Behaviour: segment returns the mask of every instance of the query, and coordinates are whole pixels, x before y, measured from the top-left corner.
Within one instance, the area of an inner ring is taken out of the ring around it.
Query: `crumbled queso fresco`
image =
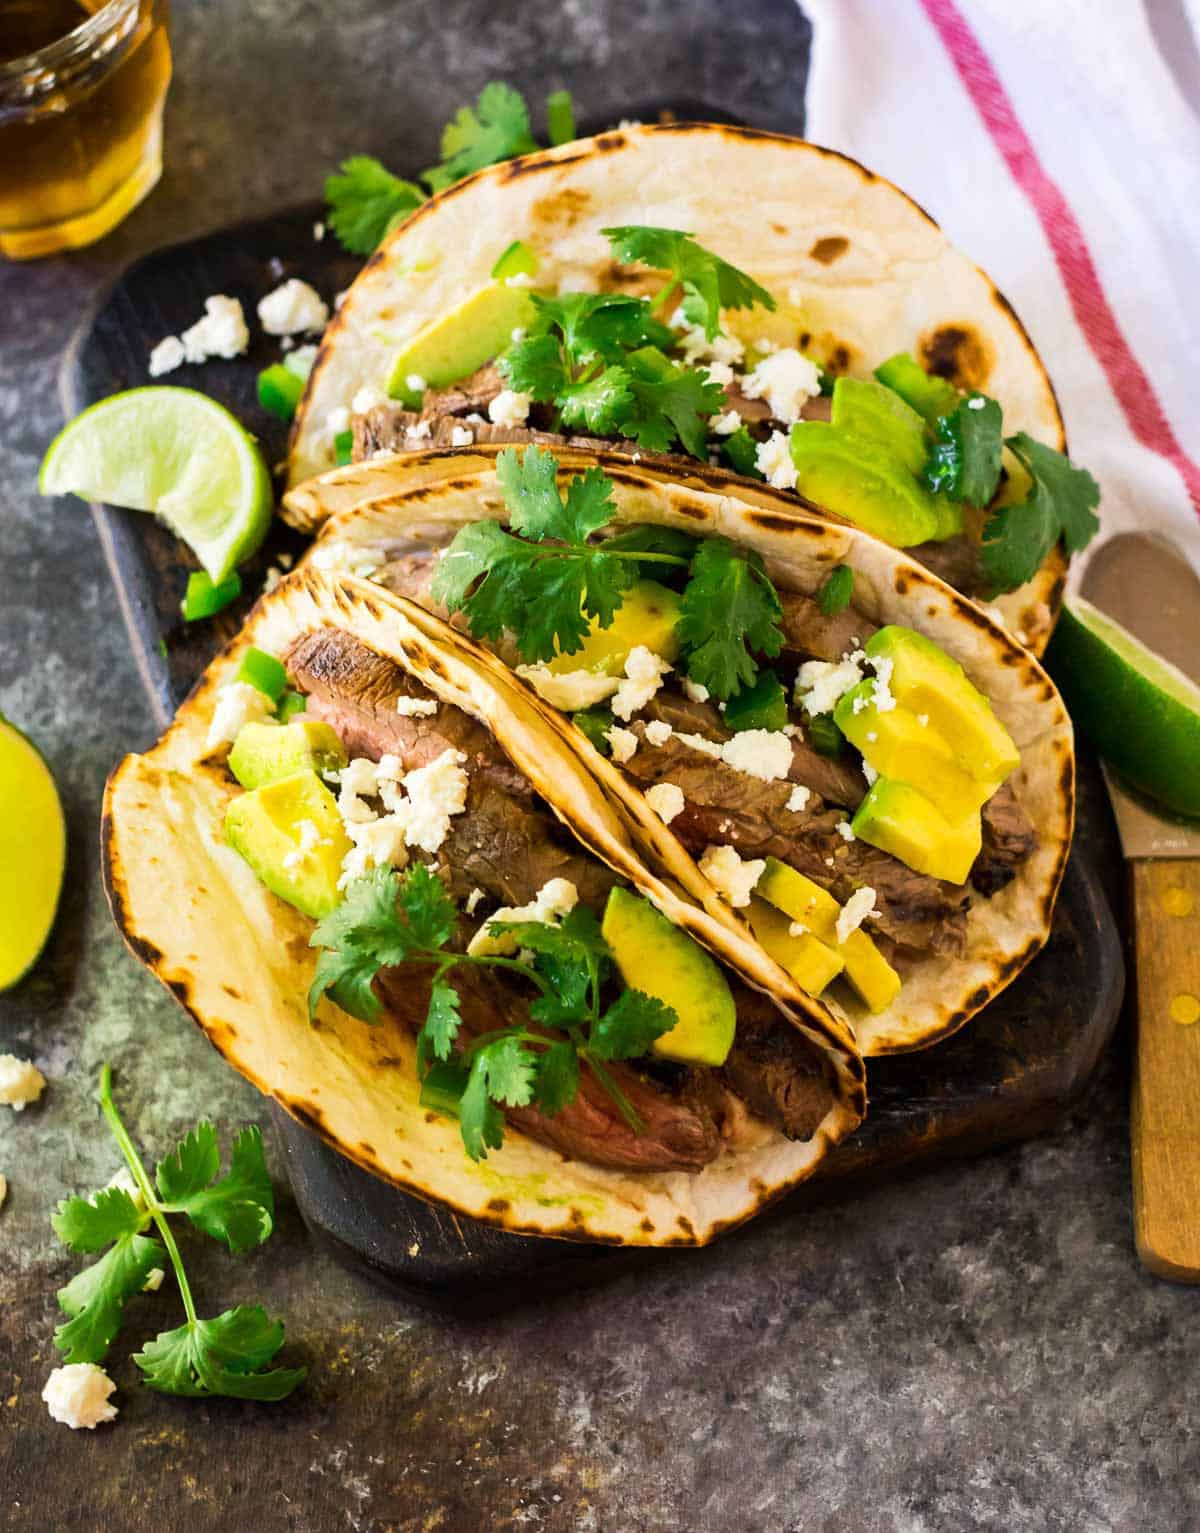
[[[698,865],[700,870],[734,908],[749,906],[751,894],[765,870],[765,859],[744,860],[731,846],[708,845]]]
[[[679,786],[667,780],[653,785],[646,790],[645,799],[650,808],[666,823],[670,823],[685,808],[685,797]]]
[[[437,713],[439,705],[436,699],[425,699],[402,696],[397,699],[396,712],[404,716],[413,717],[430,717]]]
[[[432,761],[403,775],[400,758],[386,753],[377,764],[363,757],[351,761],[339,774],[338,809],[353,847],[343,860],[339,888],[344,888],[372,866],[406,866],[410,847],[435,855],[448,833],[451,817],[465,810],[468,785],[465,753],[449,748]],[[364,801],[365,797],[379,798],[385,811],[380,813]]]
[[[115,1382],[95,1363],[79,1363],[61,1366],[52,1371],[42,1392],[42,1397],[53,1419],[75,1429],[93,1429],[99,1424],[114,1420],[119,1409],[108,1401],[116,1387]]]
[[[613,725],[605,732],[605,738],[609,744],[613,760],[619,764],[623,764],[632,758],[638,747],[638,736],[633,731],[618,725]]]
[[[541,698],[553,707],[569,712],[584,710],[612,696],[619,684],[616,678],[589,671],[552,672],[544,662],[529,665],[518,665],[515,672],[529,683]]]
[[[511,923],[534,922],[555,926],[574,909],[578,901],[578,892],[575,883],[562,878],[553,878],[543,885],[532,903],[521,907],[501,907],[487,918],[468,944],[468,954],[509,954],[517,948],[516,937],[507,934],[493,935],[490,930],[492,923]]]
[[[835,931],[838,944],[844,944],[853,932],[858,929],[869,914],[875,909],[876,890],[868,886],[864,886],[851,895],[840,911],[836,921]]]
[[[205,315],[179,336],[167,336],[155,346],[149,358],[149,372],[152,377],[158,377],[186,363],[199,364],[211,357],[232,358],[245,353],[250,339],[240,302],[228,296],[217,294],[205,299]]]
[[[250,722],[274,722],[275,705],[269,697],[258,688],[247,682],[232,681],[219,689],[206,740],[206,748],[211,751],[227,744],[232,745],[243,726]]]
[[[625,679],[620,682],[612,700],[612,710],[615,716],[627,722],[648,703],[661,687],[664,676],[672,670],[671,665],[644,645],[637,645],[630,651],[625,664]]]
[[[765,398],[774,417],[788,424],[800,420],[803,404],[820,393],[820,374],[817,365],[793,348],[781,348],[766,355],[743,380],[742,389],[748,399]]]
[[[39,1100],[46,1083],[46,1079],[33,1063],[10,1054],[0,1055],[0,1102],[21,1113],[28,1104]]]
[[[797,470],[791,456],[789,440],[786,433],[775,430],[766,441],[758,444],[755,453],[756,466],[772,487],[783,489],[795,489],[797,482]]]
[[[323,330],[329,318],[329,309],[314,288],[300,279],[292,278],[285,281],[259,301],[257,308],[258,316],[264,330],[271,335],[289,335]]]
[[[493,423],[503,426],[516,427],[524,424],[527,419],[532,400],[531,394],[504,389],[488,404],[488,416]]]

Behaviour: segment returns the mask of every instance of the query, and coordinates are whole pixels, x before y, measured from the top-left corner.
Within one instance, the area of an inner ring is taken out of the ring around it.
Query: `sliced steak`
[[[444,389],[426,389],[423,396],[420,419],[434,421],[447,417],[460,417],[475,413],[486,417],[489,404],[508,386],[494,363],[488,363],[469,376]]]
[[[835,663],[854,650],[862,647],[877,630],[878,626],[862,615],[851,604],[838,614],[827,616],[822,613],[815,599],[792,592],[781,591],[779,595],[783,611],[781,625],[784,637],[784,651]]]
[[[945,582],[966,595],[984,599],[990,589],[982,567],[979,545],[964,533],[944,540],[928,542],[907,548],[904,552],[918,561]]]
[[[621,1117],[614,1102],[587,1067],[583,1068],[576,1100],[551,1117],[532,1107],[506,1109],[506,1118],[513,1127],[570,1158],[625,1171],[697,1171],[717,1156],[721,1141],[715,1118],[702,1102],[680,1098],[653,1083],[626,1064],[615,1063],[606,1067],[642,1122],[642,1131],[635,1133]],[[529,1028],[527,1003],[514,985],[492,972],[486,975],[465,966],[455,971],[452,980],[459,995],[462,1020],[461,1037],[470,1038],[512,1026],[521,1019]],[[430,976],[424,969],[406,968],[381,971],[377,982],[389,1012],[414,1033],[423,1025],[429,1002]]]
[[[989,897],[1005,887],[1011,882],[1020,866],[1032,855],[1038,844],[1037,832],[1032,822],[1019,803],[1010,784],[1005,783],[982,808],[982,849],[972,868],[970,881],[977,891]]]
[[[726,411],[735,410],[756,438],[765,439],[773,430],[787,431],[790,425],[774,416],[766,400],[759,398],[750,398],[735,382],[724,385]],[[828,422],[831,418],[831,399],[825,395],[805,401],[801,408],[801,419]]]
[[[721,1081],[755,1113],[795,1141],[810,1138],[832,1106],[835,1096],[823,1061],[801,1033],[790,1026],[781,1026],[778,1012],[766,997],[740,983],[736,988],[738,1023],[734,1044],[719,1074]]]

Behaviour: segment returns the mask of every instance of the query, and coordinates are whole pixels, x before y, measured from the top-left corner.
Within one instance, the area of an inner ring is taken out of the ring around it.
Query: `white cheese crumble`
[[[293,850],[285,854],[282,860],[282,866],[286,869],[290,870],[298,867],[309,858],[317,846],[330,844],[328,838],[322,838],[314,821],[306,818],[298,822],[297,829],[299,836],[299,843]]]
[[[214,356],[229,359],[244,353],[249,345],[249,332],[239,300],[223,295],[213,295],[205,299],[205,315],[182,334],[181,340],[184,347],[186,360],[191,363],[200,363]]]
[[[177,336],[167,336],[152,349],[149,359],[148,369],[151,377],[161,376],[179,367],[187,359],[183,342]]]
[[[408,797],[409,810],[405,836],[406,844],[432,854],[438,851],[449,829],[450,817],[465,810],[468,787],[468,775],[462,764],[468,759],[462,751],[447,749],[433,761],[408,773],[402,781]]]
[[[323,221],[318,221],[314,223],[312,232],[314,241],[319,242],[323,241],[326,233],[326,227]]]
[[[532,400],[532,394],[507,389],[501,390],[488,404],[488,416],[493,423],[503,426],[516,427],[524,424],[527,419]]]
[[[450,445],[454,447],[461,447],[473,445],[475,440],[474,431],[469,427],[457,425],[451,428]]]
[[[789,923],[788,931],[790,936],[798,937],[806,933],[808,929],[804,923],[794,920]]]
[[[647,804],[668,825],[685,808],[685,800],[682,790],[675,784],[667,781],[655,784],[646,790],[645,797]]]
[[[755,399],[764,398],[774,417],[788,424],[800,420],[803,403],[820,394],[820,374],[817,365],[793,348],[780,348],[763,357],[743,381],[742,389],[747,398]]]
[[[714,362],[729,367],[742,363],[744,356],[744,345],[736,336],[719,333],[710,340],[706,335],[703,327],[691,325],[680,306],[669,320],[670,326],[680,332],[679,345],[687,362],[692,365],[702,361]]]
[[[311,285],[297,278],[289,278],[260,300],[257,306],[258,316],[264,330],[271,335],[290,335],[323,330],[329,318],[329,308]]]
[[[685,677],[681,684],[685,695],[691,700],[698,703],[702,703],[708,700],[710,695],[709,691],[704,685]]]
[[[877,770],[864,760],[862,763],[862,769],[863,775],[869,786],[873,785],[878,778],[879,774]]]
[[[722,755],[722,748],[720,744],[697,734],[679,732],[678,739],[693,749],[719,760]]]
[[[722,436],[730,435],[737,431],[742,425],[742,417],[734,408],[724,413],[711,417],[709,421],[709,429],[712,433]]]
[[[320,570],[347,574],[369,580],[380,568],[378,553],[339,539],[318,542],[312,551],[310,560],[314,567]]]
[[[700,870],[734,908],[749,906],[752,891],[765,871],[765,859],[743,860],[734,848],[727,846],[708,845],[698,865]]]
[[[781,732],[762,729],[750,729],[736,734],[721,746],[721,756],[725,763],[737,770],[767,782],[786,779],[792,763],[793,748],[790,738]]]
[[[329,412],[325,421],[325,432],[332,439],[350,429],[351,423],[351,413],[348,406],[338,406]]]
[[[485,897],[485,892],[482,888],[476,887],[472,889],[465,902],[465,911],[468,916],[473,915],[478,906]]]
[[[415,426],[407,428],[405,432],[406,440],[419,440],[429,438],[431,434],[431,422],[427,420],[420,420]],[[381,449],[373,456],[388,456],[388,449]]]
[[[811,791],[806,785],[794,785],[786,805],[787,810],[794,813],[802,812],[806,808],[811,796]]]
[[[516,666],[516,673],[529,683],[541,698],[554,707],[570,712],[589,708],[613,695],[619,686],[618,679],[584,669],[558,673],[549,670],[544,662]]]
[[[370,819],[347,821],[345,828],[353,844],[343,860],[337,887],[344,889],[356,879],[363,876],[371,866],[405,867],[408,859],[405,841],[408,817],[400,813],[376,816],[372,813]]]
[[[372,409],[389,402],[388,397],[384,391],[374,384],[368,384],[360,387],[353,397],[350,408],[352,415],[364,415]]]
[[[836,663],[816,660],[805,662],[799,669],[795,686],[795,700],[802,704],[810,717],[831,712],[842,696],[864,679],[860,663],[865,658],[862,651],[855,651]]]
[[[758,444],[755,451],[755,465],[772,487],[783,489],[794,489],[797,482],[797,470],[790,453],[789,438],[785,432],[774,431],[766,441]]]
[[[165,1277],[164,1268],[154,1267],[148,1273],[141,1292],[155,1292],[160,1289]]]
[[[837,832],[845,842],[849,843],[857,839],[849,821],[843,820],[836,823],[835,828]]]
[[[967,408],[973,410],[978,410],[983,409],[986,402],[985,397],[976,395],[967,401]]]
[[[402,696],[397,699],[396,708],[398,714],[409,717],[431,717],[437,713],[440,703],[435,699],[425,699],[413,697]]]
[[[839,945],[845,943],[852,932],[858,929],[868,914],[873,912],[875,904],[875,890],[867,885],[856,891],[845,904],[838,915],[835,928],[836,940]]]
[[[206,738],[206,746],[209,751],[234,742],[242,727],[248,722],[273,722],[275,706],[271,699],[258,688],[247,682],[233,681],[220,688]]]
[[[731,367],[722,362],[711,362],[706,365],[706,373],[707,381],[720,385],[724,387],[734,382],[735,373]]]
[[[672,670],[671,665],[644,645],[635,645],[625,661],[625,679],[621,681],[613,697],[612,710],[615,716],[627,722],[646,705],[661,687],[664,676]]]
[[[106,1184],[104,1190],[118,1188],[126,1192],[138,1208],[144,1206],[143,1194],[132,1173],[126,1166],[122,1166],[113,1175]],[[89,1200],[94,1204],[97,1198],[93,1195]]]
[[[553,878],[543,885],[532,903],[521,907],[502,907],[492,914],[468,944],[468,954],[505,954],[513,952],[517,945],[515,937],[503,934],[492,936],[490,929],[492,923],[516,923],[533,921],[552,926],[560,924],[562,918],[573,910],[578,901],[578,890],[573,882],[560,878]]]
[[[405,376],[405,386],[408,391],[415,394],[422,394],[426,391],[427,383],[423,375],[413,373]]]
[[[873,689],[873,702],[877,712],[887,712],[895,709],[896,701],[889,688],[894,666],[893,660],[888,657],[868,657],[867,663],[876,671],[876,678]]]
[[[505,285],[510,288],[521,288],[530,289],[534,287],[534,278],[530,273],[518,272],[505,279]]]
[[[605,732],[605,738],[609,743],[613,760],[621,765],[628,762],[636,752],[639,743],[638,736],[633,731],[614,724]]]
[[[653,746],[660,747],[665,744],[674,732],[672,725],[665,721],[655,720],[645,725],[644,732],[646,740]]]
[[[275,590],[284,578],[284,571],[276,565],[268,566],[264,579],[262,588],[263,594],[269,594]]]
[[[53,1419],[75,1429],[93,1429],[99,1424],[114,1420],[119,1409],[108,1401],[116,1387],[115,1382],[95,1363],[78,1363],[61,1366],[52,1370],[41,1395]]]
[[[0,1103],[10,1106],[17,1112],[23,1111],[26,1105],[38,1100],[46,1084],[45,1078],[33,1063],[19,1058],[11,1054],[0,1055]]]

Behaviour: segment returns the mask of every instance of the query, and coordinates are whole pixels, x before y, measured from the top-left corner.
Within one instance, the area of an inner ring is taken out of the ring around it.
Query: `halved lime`
[[[143,387],[115,395],[85,410],[59,433],[44,456],[38,487],[46,495],[73,493],[87,500],[158,514],[192,549],[216,585],[259,546],[269,526],[274,501],[268,469],[255,442],[228,410],[199,392],[181,387]]]
[[[1080,597],[1067,598],[1045,659],[1074,719],[1102,755],[1132,785],[1168,809],[1186,816],[1200,816],[1200,687],[1181,671],[1148,649],[1135,636]]]
[[[33,964],[43,947],[52,926],[63,879],[66,843],[64,818],[58,794],[46,763],[29,740],[0,715],[0,992],[15,984]]]

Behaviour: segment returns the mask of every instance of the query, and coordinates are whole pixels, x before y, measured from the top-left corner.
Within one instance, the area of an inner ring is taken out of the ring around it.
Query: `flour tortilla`
[[[778,515],[732,496],[677,483],[649,465],[634,465],[618,454],[555,448],[563,479],[597,465],[611,478],[619,525],[654,522],[699,535],[722,535],[759,551],[777,588],[813,595],[835,565],[846,564],[855,572],[854,607],[877,624],[903,624],[927,635],[963,665],[968,677],[987,696],[1021,752],[1021,765],[1008,781],[1039,832],[1038,848],[1007,887],[990,898],[975,897],[967,919],[967,951],[961,960],[933,955],[914,965],[893,1005],[873,1016],[848,998],[843,1011],[865,1056],[906,1051],[945,1039],[1012,981],[1046,941],[1073,829],[1074,759],[1072,727],[1059,695],[1040,664],[992,618],[911,559],[857,529],[794,513]],[[507,514],[495,472],[496,447],[395,456],[356,466],[350,509],[340,510],[346,469],[312,482],[303,491],[323,511],[324,530],[307,558],[367,570],[417,547],[444,547],[461,525],[486,517],[502,521]],[[574,750],[611,795],[623,795],[641,822],[648,857],[662,860],[681,849],[670,831],[645,804],[642,792],[592,747],[567,719],[528,692],[533,703],[574,740]]]
[[[1006,434],[1025,431],[1054,448],[1065,450],[1063,425],[1049,378],[1021,322],[987,276],[950,243],[930,217],[899,189],[845,156],[797,139],[723,125],[681,124],[624,128],[486,169],[426,202],[389,236],[366,264],[326,332],[293,428],[288,477],[291,488],[333,465],[331,420],[365,385],[384,390],[393,359],[404,343],[489,280],[493,263],[512,241],[522,239],[539,255],[538,287],[554,292],[561,282],[593,290],[655,291],[662,278],[615,267],[603,227],[644,223],[680,229],[757,279],[777,299],[779,311],[731,311],[728,322],[741,333],[801,347],[838,370],[863,377],[893,353],[907,350],[966,388],[982,389],[1003,405]],[[1057,546],[1032,582],[997,599],[1009,627],[1040,654],[1061,601],[1066,559]],[[743,497],[777,509],[798,510],[798,500],[728,476]],[[299,503],[291,500],[284,516],[303,525]]]
[[[640,828],[627,803],[579,766],[566,731],[546,720],[500,663],[434,617],[364,582],[331,580],[307,569],[261,600],[240,635],[210,666],[157,746],[121,761],[107,785],[102,831],[106,888],[115,918],[132,951],[174,994],[233,1067],[348,1158],[392,1184],[512,1231],[625,1244],[701,1244],[749,1217],[804,1178],[861,1119],[865,1106],[863,1066],[850,1031],[771,962],[678,852],[648,869],[633,847]],[[223,838],[224,809],[238,787],[204,744],[217,690],[232,678],[250,644],[279,655],[298,634],[331,624],[343,628],[483,723],[580,841],[755,987],[772,995],[786,1023],[798,1027],[830,1065],[835,1102],[810,1141],[793,1142],[754,1118],[739,1141],[698,1173],[621,1173],[570,1160],[510,1128],[502,1149],[475,1165],[463,1150],[457,1124],[419,1106],[414,1039],[397,1023],[363,1024],[326,1000],[312,1026],[305,1005],[317,955],[307,944],[314,922],[268,892]]]

